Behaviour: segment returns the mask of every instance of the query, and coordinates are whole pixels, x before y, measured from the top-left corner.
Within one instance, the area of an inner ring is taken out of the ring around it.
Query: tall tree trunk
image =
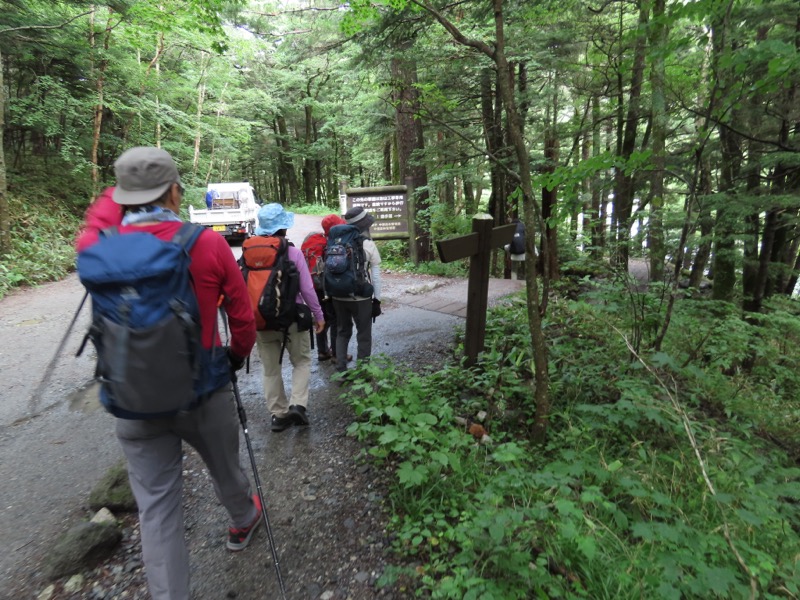
[[[481,73],[481,110],[485,143],[489,155],[492,159],[489,164],[491,187],[489,202],[490,214],[496,214],[498,205],[503,206],[508,195],[506,172],[499,163],[504,154],[502,115],[502,103],[499,98],[496,99],[492,83],[492,75],[497,82],[497,74],[488,68]],[[473,211],[468,212],[469,217],[477,209],[477,205]]]
[[[542,215],[545,225],[545,233],[542,245],[547,247],[547,251],[542,253],[543,260],[542,269],[550,280],[559,280],[558,253],[558,227],[550,224],[550,219],[555,216],[557,205],[557,187],[550,188],[542,187]],[[556,127],[557,105],[554,97],[554,106],[544,136],[544,153],[545,165],[542,172],[553,173],[559,160],[558,152],[559,148],[558,139],[556,135]]]
[[[735,244],[736,218],[730,206],[730,199],[721,201],[717,208],[714,238],[713,271],[713,282],[712,297],[717,300],[733,301],[736,278],[736,272],[737,254]],[[721,156],[720,191],[725,192],[733,196],[735,182],[738,178],[739,166],[739,150],[735,135],[726,125],[720,125]]]
[[[303,177],[304,195],[306,203],[312,204],[316,202],[315,192],[316,186],[316,174],[314,166],[314,159],[308,155],[314,141],[313,136],[314,131],[313,120],[313,110],[310,101],[310,94],[304,107],[305,121],[305,156],[303,160]]]
[[[415,248],[413,254],[414,262],[426,262],[432,259],[429,218],[419,218],[426,213],[429,206],[429,194],[421,188],[427,188],[427,169],[421,161],[411,161],[415,150],[424,150],[422,122],[417,116],[420,110],[417,80],[416,62],[408,57],[394,56],[391,61],[391,70],[394,87],[394,96],[396,108],[396,126],[398,146],[399,177],[402,182],[408,177],[412,177],[416,193],[412,218],[415,237]],[[398,44],[401,51],[409,50],[411,44],[411,40],[403,40]]]
[[[299,186],[293,163],[291,158],[288,128],[284,117],[280,114],[276,119],[276,128],[278,136],[279,158],[279,170],[281,183],[285,196],[282,194],[282,202],[291,205],[297,203],[299,196]]]
[[[637,134],[640,116],[640,101],[645,63],[646,33],[648,18],[647,2],[639,0],[639,32],[636,38],[627,111],[624,122],[622,141],[619,154],[623,163],[627,163],[635,151]],[[618,167],[615,174],[614,206],[617,217],[615,263],[622,271],[627,272],[630,249],[630,236],[634,189],[633,175]]]
[[[586,247],[587,241],[588,226],[589,220],[588,216],[591,211],[590,192],[591,186],[591,182],[589,178],[584,178],[581,182],[580,202],[575,202],[575,208],[572,214],[571,228],[572,232],[572,240],[576,245],[579,240],[579,233],[581,234],[580,239],[580,247],[582,251]],[[580,134],[579,142],[581,155],[580,156],[580,161],[585,162],[589,160],[592,150],[591,138],[586,131]]]
[[[737,134],[724,123],[718,125],[721,154],[719,184],[719,191],[730,196],[718,203],[714,235],[713,274],[713,282],[712,297],[716,300],[733,301],[736,279],[737,253],[735,245],[736,217],[730,205],[735,193],[735,188],[741,168],[741,153]],[[719,88],[718,97],[723,99],[727,97],[734,75],[724,61],[728,45],[728,33],[731,26],[729,8],[712,24],[712,63]]]
[[[462,209],[465,214],[475,214],[477,205],[473,184],[470,179],[465,179],[463,185],[464,198],[463,199],[463,207]]]
[[[710,212],[707,208],[703,207],[698,210],[698,221],[700,238],[690,273],[689,286],[696,289],[700,287],[711,253],[712,244],[711,243],[714,225],[714,220]]]
[[[93,115],[93,130],[92,145],[90,153],[92,188],[92,197],[96,196],[98,192],[98,185],[99,175],[97,165],[97,148],[99,144],[100,132],[102,121],[103,99],[102,100],[103,88],[102,73],[97,74],[95,20],[96,14],[96,7],[93,3],[90,7],[89,24],[90,70],[95,80],[95,89],[97,96],[97,103],[94,108]]]
[[[784,267],[781,272],[785,274],[785,278],[780,276],[776,282],[776,292],[791,295],[797,283],[797,271],[800,260],[800,227],[796,224],[800,210],[794,208],[786,218],[796,223],[791,228],[791,234],[787,232],[787,238],[792,240],[787,243],[783,255],[780,259]],[[786,91],[786,106],[797,106],[798,98],[798,89],[800,85],[795,77]],[[785,185],[786,189],[796,194],[800,193],[800,170],[794,169],[793,176],[788,176]],[[788,137],[790,130],[796,137],[800,132],[800,120],[796,115],[793,123],[786,120],[782,123],[781,134]],[[800,55],[800,14],[795,19],[795,56]]]
[[[796,278],[793,272],[796,269],[795,264],[800,248],[800,229],[796,224],[786,229],[786,236],[787,240],[784,245],[783,254],[779,257],[782,267],[780,276],[776,278],[775,287],[775,293],[790,295],[794,289],[796,282]],[[797,224],[798,216],[798,209],[793,209],[787,219]]]
[[[774,244],[770,259],[774,267],[769,276],[765,291],[765,298],[776,292],[782,294],[788,280],[789,266],[796,256],[796,251],[792,251],[790,237],[790,228],[797,233],[797,226],[792,224],[796,222],[798,212],[797,208],[781,210]],[[776,196],[791,195],[797,195],[800,190],[800,175],[797,168],[790,165],[783,161],[779,161],[775,168],[771,190],[771,194]],[[800,132],[800,123],[791,124],[787,119],[783,119],[778,134],[778,144],[785,149],[791,147],[790,131],[794,126],[795,132]],[[785,106],[795,106],[796,100],[797,81],[793,80],[786,91]],[[800,16],[797,17],[795,31],[795,40],[796,54],[800,56]]]
[[[688,236],[692,210],[696,204],[700,237],[691,270],[689,284],[691,288],[699,289],[711,255],[714,225],[714,220],[708,200],[712,193],[712,176],[709,155],[705,150],[705,131],[709,128],[710,114],[703,118],[697,117],[696,122],[697,148],[695,152],[695,169],[694,180],[698,182],[691,191],[686,204],[688,208],[677,254],[679,259],[684,250]],[[712,43],[708,41],[704,59],[701,69],[701,81],[709,81],[709,58],[713,51]],[[704,89],[698,95],[697,106],[702,106],[705,102],[713,103],[713,92]],[[680,278],[680,266],[676,262],[675,271],[676,279]]]
[[[441,191],[439,195],[440,202],[444,204],[446,208],[446,214],[451,216],[455,214],[456,200],[456,189],[453,175],[450,175],[441,182]],[[449,155],[452,144],[451,136],[445,131],[439,130],[437,133],[437,140],[438,146],[441,150],[440,158],[441,164],[446,165],[450,159]]]
[[[161,147],[161,128],[160,105],[160,100],[158,94],[155,94],[155,101],[156,108],[155,113],[155,120],[156,118],[154,137],[154,145],[159,148]],[[154,59],[155,65],[154,69],[155,71],[157,81],[160,76],[160,62],[159,58],[164,49],[164,36],[163,32],[159,34],[159,39]]]
[[[601,176],[598,171],[593,177],[591,183],[591,215],[590,219],[591,235],[591,256],[596,260],[602,259],[605,237],[605,217],[603,207],[605,203],[603,196],[603,185]],[[592,155],[596,157],[602,152],[601,141],[601,128],[599,95],[595,94],[592,97]]]
[[[491,46],[481,40],[466,38],[457,28],[426,1],[424,6],[445,28],[457,42],[476,49],[492,59],[497,67],[500,97],[506,110],[509,133],[519,166],[519,176],[523,192],[524,221],[528,232],[542,231],[544,227],[541,214],[534,197],[528,150],[521,128],[510,76],[510,68],[505,52],[503,0],[493,0],[495,27],[495,44]],[[545,273],[543,293],[540,297],[536,261],[534,254],[535,235],[526,235],[526,281],[528,321],[534,360],[534,396],[535,408],[532,438],[541,443],[545,441],[549,419],[550,399],[547,346],[542,326],[542,318],[545,313],[548,281]]]
[[[212,137],[209,155],[209,163],[205,179],[206,186],[211,180],[215,159],[216,145],[216,138]],[[223,106],[222,101],[227,90],[228,83],[226,82],[217,100],[218,104],[216,110],[215,125],[218,130],[219,128]]]
[[[10,213],[9,209],[4,146],[5,120],[4,122],[5,106],[4,63],[4,58],[0,51],[0,257],[7,255],[11,249],[10,220]]]
[[[760,225],[761,217],[757,209],[752,213],[744,216],[745,225],[743,247],[742,287],[743,293],[743,308],[748,311],[758,311],[763,297],[763,289],[758,289],[765,280],[760,283],[761,278],[759,274],[761,268],[759,254],[759,238],[764,243],[769,242],[770,247],[774,236],[775,219],[768,216],[765,220],[765,229],[769,230],[762,238],[760,234]],[[748,194],[754,195],[758,193],[758,189],[760,182],[760,165],[755,161],[756,151],[751,141],[749,155],[752,163],[748,165],[747,186]]]
[[[767,212],[764,222],[764,230],[761,239],[761,246],[760,253],[758,257],[758,269],[753,288],[745,296],[743,302],[743,310],[750,312],[760,312],[765,294],[771,256],[775,237],[776,230],[778,226],[779,215],[777,210],[771,210]]]
[[[542,444],[545,440],[550,409],[548,358],[547,346],[542,326],[542,318],[547,290],[547,279],[545,275],[545,294],[540,300],[533,235],[526,235],[526,286],[527,290],[529,327],[534,356],[535,406],[533,438]],[[536,231],[535,224],[544,225],[540,212],[536,206],[530,169],[530,161],[527,146],[522,134],[522,130],[513,92],[510,83],[510,71],[505,52],[505,42],[503,8],[503,0],[494,0],[494,12],[496,37],[494,50],[492,54],[497,65],[501,96],[507,113],[509,133],[516,154],[524,197],[523,206],[527,230],[531,232]],[[546,264],[548,261],[546,244],[542,253]]]
[[[653,9],[653,18],[651,26],[651,48],[655,51],[651,66],[652,124],[652,136],[653,168],[651,180],[651,190],[650,213],[648,233],[648,243],[651,279],[657,282],[664,281],[664,263],[666,255],[663,224],[664,182],[666,163],[665,145],[667,130],[665,91],[666,74],[664,57],[667,50],[668,29],[665,21],[665,0],[654,0]]]
[[[788,279],[788,281],[783,291],[784,294],[791,295],[794,291],[797,285],[799,277],[797,273],[800,273],[800,236],[794,240],[791,246],[791,249],[795,258],[792,267],[792,274]]]
[[[202,118],[205,95],[206,85],[204,81],[200,81],[198,86],[197,99],[196,122],[196,127],[194,143],[193,163],[192,170],[193,175],[195,175],[199,167],[200,152],[202,140]]]
[[[383,157],[383,177],[386,182],[391,183],[398,183],[392,179],[392,139],[388,139],[384,142]]]
[[[95,82],[95,87],[97,102],[94,108],[92,145],[90,156],[90,160],[92,167],[92,173],[93,197],[99,193],[100,182],[98,157],[104,110],[104,91],[105,75],[108,64],[108,54],[112,29],[112,10],[109,6],[109,15],[103,38],[103,54],[99,61],[95,61],[96,44],[94,26],[95,9],[93,5],[90,20],[90,45],[92,49],[92,59]]]

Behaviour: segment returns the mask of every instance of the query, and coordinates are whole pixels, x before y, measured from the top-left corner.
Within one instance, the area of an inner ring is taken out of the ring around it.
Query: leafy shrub
[[[749,420],[740,418],[728,397],[736,385],[741,402],[755,401],[749,390],[763,387],[763,378],[780,370],[725,373],[749,355],[771,357],[776,342],[767,331],[787,316],[770,315],[753,341],[754,325],[736,319],[727,306],[682,304],[664,352],[632,355],[622,336],[629,317],[617,291],[610,289],[586,301],[552,300],[544,329],[549,337],[552,408],[547,445],[538,448],[528,441],[526,420],[532,410],[531,355],[525,332],[525,304],[520,298],[491,313],[487,325],[487,348],[475,369],[453,363],[427,375],[405,371],[381,360],[355,372],[350,398],[358,418],[348,431],[366,443],[365,457],[391,465],[396,478],[389,494],[396,551],[414,560],[418,595],[434,598],[703,598],[792,597],[799,593],[800,518],[794,503],[800,495],[800,469],[781,451],[753,436]],[[484,426],[494,442],[478,445],[466,426],[485,412]],[[729,414],[708,414],[708,404],[723,403]],[[740,349],[745,338],[750,339],[749,350]]]
[[[299,214],[315,215],[320,216],[331,214],[340,214],[340,208],[338,202],[337,198],[332,204],[318,203],[304,204],[297,206],[286,207]]]
[[[413,272],[435,276],[452,277],[464,276],[467,272],[468,260],[457,261],[445,264],[437,260],[427,262],[423,262],[416,266],[411,261],[408,246],[410,242],[406,240],[386,240],[377,242],[382,261],[382,268],[397,272]]]
[[[12,194],[8,195],[11,220],[11,253],[0,262],[0,297],[4,296],[11,288],[26,285],[33,285],[62,278],[74,268],[75,255],[73,242],[80,221],[69,209],[59,202],[38,197],[31,193],[23,197]]]

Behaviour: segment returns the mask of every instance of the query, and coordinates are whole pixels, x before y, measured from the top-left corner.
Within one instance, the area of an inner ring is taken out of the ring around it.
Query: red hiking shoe
[[[241,551],[247,547],[252,537],[254,532],[262,521],[263,513],[262,507],[258,495],[254,493],[253,499],[257,512],[256,516],[251,524],[244,528],[229,528],[229,537],[226,545],[229,550],[234,551]]]

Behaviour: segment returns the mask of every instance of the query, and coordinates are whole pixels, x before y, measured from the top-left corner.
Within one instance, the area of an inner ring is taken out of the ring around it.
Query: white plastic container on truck
[[[211,208],[199,209],[189,206],[189,218],[191,222],[202,225],[219,233],[229,240],[242,241],[253,234],[259,207],[254,190],[248,182],[235,182],[231,183],[212,183],[208,185],[207,192],[216,192]]]

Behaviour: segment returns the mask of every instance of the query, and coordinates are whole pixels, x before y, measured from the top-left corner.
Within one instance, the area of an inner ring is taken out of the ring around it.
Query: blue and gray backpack
[[[373,293],[373,287],[369,280],[367,272],[366,258],[363,246],[364,237],[359,228],[353,225],[341,224],[332,227],[329,232],[324,261],[324,289],[327,296],[335,298],[357,297],[370,298]]]
[[[97,351],[96,377],[101,384],[101,402],[109,412],[120,418],[143,419],[167,417],[195,407],[209,394],[228,382],[230,376],[225,353],[211,343],[211,351],[202,348],[199,311],[189,267],[191,260],[189,252],[205,228],[185,222],[172,239],[165,241],[148,232],[119,233],[115,227],[101,232],[99,241],[79,254],[77,264],[78,277],[91,296],[93,305],[91,326],[78,353],[82,351],[88,338],[92,341]]]

